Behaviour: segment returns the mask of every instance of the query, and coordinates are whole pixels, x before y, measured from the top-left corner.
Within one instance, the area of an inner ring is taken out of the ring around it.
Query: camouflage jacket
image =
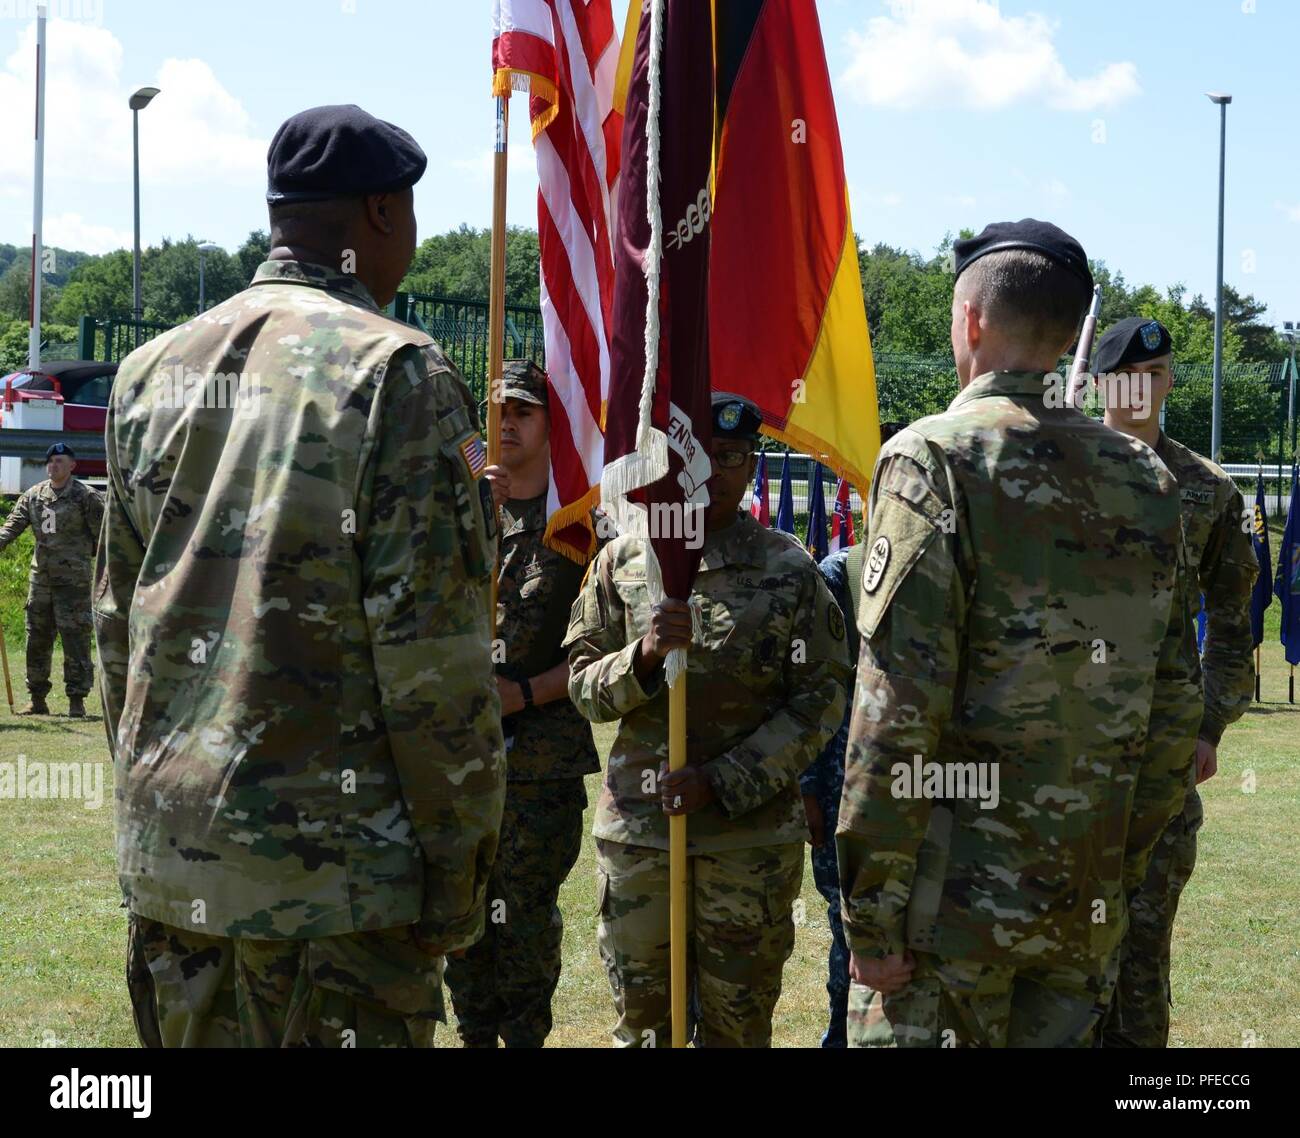
[[[1258,570],[1250,535],[1253,510],[1247,510],[1234,481],[1221,467],[1161,433],[1155,451],[1178,482],[1188,562],[1205,603],[1206,627],[1201,664],[1205,706],[1199,736],[1217,745],[1226,727],[1242,716],[1254,697],[1254,675],[1249,601]],[[1197,589],[1192,587],[1192,620],[1199,609]]]
[[[104,512],[103,499],[97,491],[75,478],[71,478],[60,491],[48,479],[32,486],[19,497],[0,531],[0,551],[5,548],[30,526],[33,531],[35,546],[30,567],[30,578],[47,584],[89,586]]]
[[[118,373],[105,430],[111,488],[93,598],[106,724],[115,761],[118,865],[130,908],[157,921],[225,936],[314,938],[414,923],[430,946],[451,951],[481,936],[487,876],[495,854],[504,793],[504,757],[487,619],[495,532],[476,413],[463,381],[429,337],[385,317],[357,279],[307,262],[276,261],[261,265],[249,289],[131,353]]]
[[[542,540],[546,524],[546,495],[507,502],[503,508],[497,602],[497,636],[505,652],[497,671],[511,679],[530,678],[568,660],[563,644],[569,613],[583,581],[584,567],[545,546]],[[526,709],[506,718],[503,725],[507,741],[507,769],[510,782],[579,777],[600,769],[590,725],[567,697]]]
[[[832,735],[843,714],[848,667],[843,619],[812,561],[794,538],[763,527],[742,513],[731,526],[706,534],[693,594],[700,606],[702,631],[688,657],[687,720],[688,762],[704,766],[717,799],[688,818],[689,854],[806,841],[808,833],[798,782],[800,774]],[[594,835],[621,843],[668,849],[668,818],[662,812],[655,774],[668,756],[668,695],[661,671],[643,688],[632,667],[636,646],[649,627],[644,540],[620,536],[599,552],[573,611],[566,642],[570,648],[570,696],[591,722],[620,720],[596,814]]]
[[[1007,965],[1072,966],[1094,972],[1118,947],[1126,926],[1125,896],[1141,884],[1156,840],[1182,806],[1201,712],[1199,668],[1188,614],[1186,566],[1175,481],[1149,448],[1075,411],[1045,406],[1042,374],[994,371],[972,381],[942,414],[922,419],[893,438],[882,451],[874,479],[859,627],[862,643],[837,838],[847,938],[853,951],[870,956],[912,948],[948,958]]]

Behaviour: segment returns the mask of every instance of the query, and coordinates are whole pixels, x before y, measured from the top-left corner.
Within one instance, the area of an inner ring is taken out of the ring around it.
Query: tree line
[[[907,357],[950,358],[949,336],[952,281],[949,234],[929,257],[882,243],[859,249],[859,263],[874,354],[891,361]],[[98,255],[48,249],[43,284],[43,339],[50,343],[75,341],[78,316],[128,316],[132,309],[132,259],[129,249]],[[1213,303],[1177,284],[1159,288],[1150,284],[1130,285],[1120,270],[1094,261],[1094,275],[1103,288],[1101,329],[1123,316],[1139,314],[1159,318],[1172,331],[1178,365],[1209,365],[1213,359]],[[403,290],[487,301],[489,279],[490,231],[463,225],[449,232],[428,237],[419,245],[402,286]],[[199,274],[197,240],[189,235],[182,240],[167,239],[142,251],[142,302],[145,318],[172,325],[193,317],[198,311]],[[30,251],[24,247],[0,244],[0,371],[19,367],[25,359],[30,292]],[[1265,319],[1266,305],[1225,284],[1225,363],[1272,363],[1286,358],[1287,346]],[[216,304],[244,288],[269,250],[269,234],[257,229],[232,254],[222,250],[205,255],[206,304]],[[909,372],[906,383],[882,386],[882,417],[907,420],[945,405],[956,380],[950,369]],[[535,308],[539,301],[537,233],[533,230],[512,226],[507,240],[506,303]],[[1226,407],[1226,413],[1268,419],[1267,399],[1256,390],[1240,408]],[[1190,424],[1200,417],[1202,397],[1190,391],[1183,393]],[[1254,436],[1241,444],[1258,449]]]

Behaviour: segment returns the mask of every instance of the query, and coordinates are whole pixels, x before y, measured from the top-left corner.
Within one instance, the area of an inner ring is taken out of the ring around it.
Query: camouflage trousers
[[[26,609],[26,659],[27,687],[33,698],[44,698],[51,689],[50,676],[53,648],[56,635],[61,639],[64,653],[64,685],[68,696],[85,697],[93,687],[93,667],[91,653],[92,618],[89,584],[49,584],[32,579]]]
[[[510,1047],[541,1047],[552,1027],[551,1001],[560,977],[563,922],[557,901],[560,889],[576,861],[581,848],[584,811],[587,801],[582,777],[508,784],[497,855],[488,884],[485,935],[459,959],[449,959],[445,977],[457,1019],[457,1031],[467,1047],[495,1047],[499,1036]]]
[[[127,978],[137,1034],[145,1047],[432,1047],[436,1022],[446,1022],[441,987],[442,957],[428,954],[414,943],[412,926],[307,940],[230,939],[181,929],[132,913],[129,920]]]
[[[1136,1047],[1159,1048],[1168,1046],[1171,1001],[1171,947],[1174,922],[1181,894],[1192,874],[1196,857],[1197,833],[1203,823],[1203,807],[1198,791],[1189,789],[1182,813],[1173,819],[1158,841],[1142,888],[1128,903],[1129,926],[1120,952],[1120,969],[1117,989],[1101,1033],[1101,1047]]]
[[[817,890],[827,903],[831,940],[827,963],[827,988],[829,1007],[828,1026],[821,1040],[821,1046],[827,1048],[843,1048],[847,1046],[847,1011],[850,985],[849,972],[849,952],[842,925],[840,887],[834,834],[837,820],[839,799],[837,794],[832,801],[823,799],[821,803],[827,839],[820,847],[813,847],[811,855],[814,879]]]
[[[848,1034],[851,1047],[939,1048],[944,1047],[1032,1047],[1041,1048],[1092,1047],[1096,1030],[1114,989],[1118,964],[1114,958],[1096,976],[1073,968],[1012,968],[965,961],[951,961],[918,951],[911,983],[890,997],[855,983],[849,993]]]
[[[770,1047],[772,1015],[781,991],[782,970],[796,943],[792,909],[803,879],[804,849],[800,843],[692,855],[688,860],[687,957],[689,1000],[687,1038],[707,1047]],[[669,899],[669,852],[598,839],[599,948],[610,982],[619,1019],[612,1038],[617,1047],[671,1047]]]

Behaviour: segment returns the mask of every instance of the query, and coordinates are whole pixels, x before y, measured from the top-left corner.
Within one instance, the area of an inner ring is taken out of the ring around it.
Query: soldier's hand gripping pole
[[[1081,409],[1102,296],[1100,285],[1093,288],[1093,298],[1083,325],[1078,344],[1067,382],[1067,405]]]

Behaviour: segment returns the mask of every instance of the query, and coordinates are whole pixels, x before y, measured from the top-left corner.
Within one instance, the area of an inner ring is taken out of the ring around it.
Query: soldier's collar
[[[381,310],[367,288],[354,276],[326,266],[304,261],[290,260],[276,260],[263,262],[255,272],[252,284],[269,283],[294,283],[349,295],[375,311]]]
[[[974,378],[950,403],[949,410],[954,410],[978,398],[1001,395],[1033,395],[1041,397],[1047,389],[1053,375],[1064,386],[1065,378],[1055,373],[1035,371],[992,371]]]

